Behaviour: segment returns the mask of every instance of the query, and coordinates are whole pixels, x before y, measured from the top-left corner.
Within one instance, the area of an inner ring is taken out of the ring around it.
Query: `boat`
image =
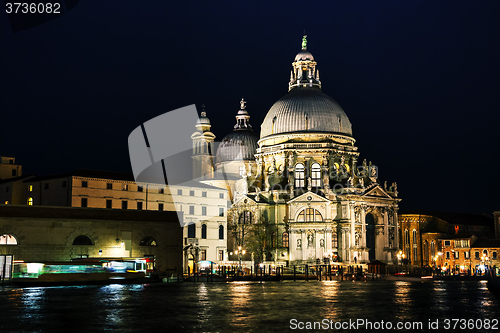
[[[397,281],[420,282],[427,281],[433,281],[433,276],[427,276],[413,275],[403,272],[399,273],[395,273],[394,275],[387,275],[385,278],[386,280]]]
[[[146,283],[150,280],[146,275],[146,267],[143,263],[144,259],[128,260],[119,259],[99,260],[81,260],[66,262],[45,262],[41,263],[33,262],[27,263],[21,262],[15,264],[11,282],[13,285],[24,286],[45,286],[68,285],[93,284],[141,283]]]
[[[490,291],[498,297],[500,297],[500,280],[496,275],[494,270],[489,270],[487,286]]]

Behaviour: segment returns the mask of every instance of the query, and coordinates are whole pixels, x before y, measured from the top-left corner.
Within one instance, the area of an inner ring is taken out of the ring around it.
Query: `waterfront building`
[[[136,183],[132,174],[84,169],[64,174],[47,176],[33,177],[16,181],[18,187],[16,196],[20,197],[18,204],[33,206],[57,206],[110,209],[114,210],[167,211],[173,212],[177,210],[183,212],[183,232],[182,239],[184,246],[184,268],[193,267],[193,263],[204,260],[217,262],[227,260],[227,229],[226,225],[227,205],[227,190],[197,182],[166,186],[158,184],[144,183]],[[5,188],[10,183],[0,183],[0,193],[4,193]]]
[[[22,176],[22,166],[15,163],[15,158],[13,157],[8,157],[0,156],[0,180],[4,180],[12,178],[14,178]]]
[[[470,249],[471,246],[478,237],[493,235],[493,221],[491,217],[483,215],[415,210],[409,210],[399,215],[400,244],[402,253],[406,262],[411,265],[424,266],[439,266],[446,257],[446,252],[452,253],[456,248],[457,253],[461,253],[466,249]],[[455,239],[457,244],[468,244],[468,246],[460,246],[455,248]],[[459,255],[462,259],[465,255]],[[444,246],[444,242],[449,245]]]
[[[322,85],[314,56],[308,51],[306,36],[303,37],[302,48],[293,61],[287,93],[270,108],[260,128],[260,137],[253,133],[250,123],[250,115],[243,100],[237,113],[235,129],[223,139],[217,151],[215,178],[206,182],[220,187],[218,174],[231,175],[239,179],[230,181],[229,189],[234,203],[228,211],[228,249],[233,255],[230,260],[263,261],[285,264],[302,264],[337,260],[348,264],[366,263],[372,260],[395,263],[398,249],[398,192],[396,183],[389,184],[378,179],[378,168],[373,164],[365,160],[358,164],[359,152],[356,146],[351,124],[345,112],[337,102],[322,92]],[[242,257],[242,249],[247,250]]]
[[[154,258],[157,272],[161,274],[176,275],[182,273],[182,230],[179,226],[178,215],[173,211],[157,211],[139,212],[135,210],[123,210],[91,209],[68,207],[54,207],[32,206],[0,205],[0,253],[4,255],[13,255],[15,260],[27,262],[48,262],[67,261],[77,258],[121,258],[125,257]]]

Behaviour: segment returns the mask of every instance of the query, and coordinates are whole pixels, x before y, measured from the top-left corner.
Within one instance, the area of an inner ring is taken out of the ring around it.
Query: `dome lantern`
[[[292,64],[293,68],[290,79],[289,84],[289,91],[297,87],[314,87],[321,88],[321,83],[319,79],[319,74],[316,69],[317,64],[314,60],[313,56],[307,49],[307,35],[304,35],[302,41],[302,47],[301,51],[297,54]]]

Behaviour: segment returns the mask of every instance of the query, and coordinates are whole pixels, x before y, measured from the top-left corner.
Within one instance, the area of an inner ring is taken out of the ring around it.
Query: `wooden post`
[[[308,271],[308,266],[306,263],[305,267],[306,281],[308,281],[309,269]]]
[[[293,268],[293,280],[295,283],[296,279],[296,265],[294,265]]]

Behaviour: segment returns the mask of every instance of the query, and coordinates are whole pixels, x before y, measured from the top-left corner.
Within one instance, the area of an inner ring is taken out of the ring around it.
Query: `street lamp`
[[[242,256],[245,255],[246,251],[244,249],[243,251],[241,246],[239,246],[237,251],[234,251],[236,252],[234,253],[238,255],[239,263],[239,271],[242,271]]]

